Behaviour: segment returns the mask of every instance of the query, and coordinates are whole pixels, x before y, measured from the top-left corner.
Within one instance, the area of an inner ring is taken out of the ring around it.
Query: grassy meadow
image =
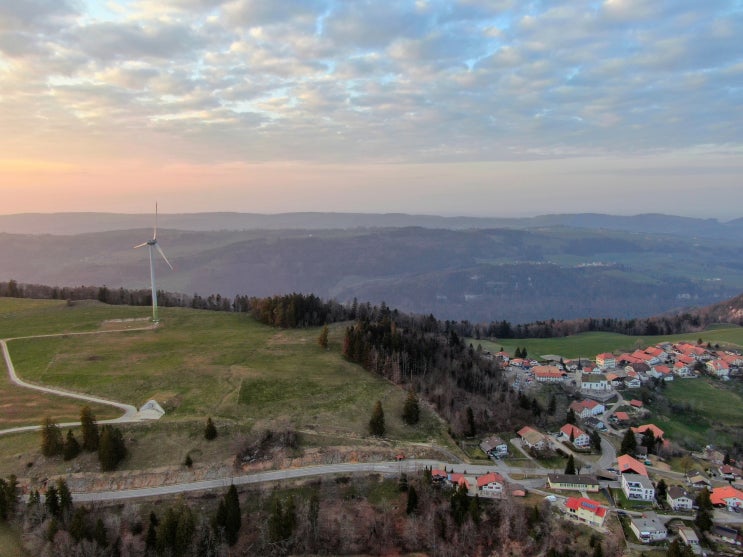
[[[565,358],[593,358],[603,352],[629,351],[668,341],[687,341],[695,343],[701,338],[703,342],[739,348],[743,346],[743,327],[725,324],[713,326],[702,332],[663,336],[631,336],[606,332],[589,332],[567,337],[540,339],[516,339],[488,340],[466,339],[474,346],[480,344],[483,348],[495,352],[502,348],[510,354],[514,354],[517,348],[526,348],[529,357],[538,359],[541,355],[559,355]]]
[[[30,381],[74,390],[139,405],[154,397],[166,410],[164,421],[202,420],[208,415],[248,426],[281,420],[297,428],[356,437],[365,435],[373,403],[381,399],[385,410],[388,434],[392,438],[421,441],[440,437],[443,427],[436,416],[423,409],[421,423],[414,429],[403,424],[400,418],[406,392],[344,360],[340,355],[344,325],[331,327],[329,351],[317,345],[318,329],[284,330],[263,326],[244,314],[221,313],[178,308],[161,308],[161,323],[158,329],[12,340],[8,344],[18,375]],[[67,306],[64,302],[0,299],[0,337],[42,334],[107,330],[106,320],[147,316],[148,309],[106,305],[92,302]],[[42,416],[26,414],[32,424],[38,423]]]

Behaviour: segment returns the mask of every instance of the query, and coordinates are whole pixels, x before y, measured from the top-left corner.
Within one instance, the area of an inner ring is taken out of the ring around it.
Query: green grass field
[[[330,327],[330,350],[324,350],[316,343],[320,329],[284,330],[263,326],[244,314],[221,313],[178,308],[161,308],[161,326],[153,330],[12,340],[9,347],[18,375],[31,381],[97,395],[137,405],[154,397],[166,410],[165,421],[204,419],[207,415],[248,425],[269,423],[277,419],[287,420],[294,427],[355,436],[365,435],[372,406],[376,400],[382,400],[388,433],[392,438],[421,441],[440,437],[443,427],[438,418],[424,409],[421,422],[415,429],[405,425],[400,418],[406,392],[344,360],[339,354],[344,326]],[[7,336],[33,335],[37,326],[44,333],[106,330],[101,324],[107,319],[141,317],[147,309],[89,303],[68,306],[63,302],[42,302],[35,300],[0,299],[0,314],[4,319],[0,334]],[[35,424],[42,418],[39,414],[30,421]]]
[[[615,333],[599,332],[582,333],[568,337],[541,339],[507,339],[491,341],[487,340],[467,339],[473,346],[481,345],[485,349],[496,352],[502,347],[510,354],[514,354],[517,347],[526,348],[529,357],[538,359],[541,355],[552,354],[559,355],[565,358],[593,358],[602,352],[631,351],[639,347],[644,347],[667,341],[683,341],[695,342],[700,338],[706,343],[743,347],[743,327],[727,325],[716,325],[703,332],[664,336],[628,336]]]

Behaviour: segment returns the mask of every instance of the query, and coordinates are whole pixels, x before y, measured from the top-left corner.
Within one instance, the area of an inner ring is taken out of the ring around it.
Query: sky
[[[303,211],[384,212],[484,216],[513,216],[588,211],[616,214],[664,213],[730,219],[743,216],[743,0],[415,0],[0,0],[0,213],[77,211],[150,212],[157,200],[162,213],[229,211],[268,213]]]

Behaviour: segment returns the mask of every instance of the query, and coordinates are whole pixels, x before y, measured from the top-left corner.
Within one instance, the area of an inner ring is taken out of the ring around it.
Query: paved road
[[[8,347],[7,342],[13,340],[70,336],[116,333],[135,331],[151,330],[153,326],[132,329],[104,331],[79,332],[41,335],[0,339],[0,345],[11,382],[17,386],[59,396],[81,400],[88,402],[106,405],[115,407],[123,411],[123,415],[118,418],[107,420],[102,420],[98,423],[125,423],[138,422],[143,420],[135,406],[103,398],[51,387],[46,387],[27,382],[17,376]],[[41,430],[41,425],[32,425],[0,430],[0,435],[29,431]],[[79,422],[60,423],[60,427],[72,427],[80,425]]]

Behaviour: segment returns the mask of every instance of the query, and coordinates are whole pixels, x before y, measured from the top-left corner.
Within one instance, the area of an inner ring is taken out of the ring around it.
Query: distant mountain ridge
[[[271,214],[224,212],[206,212],[181,214],[159,214],[159,225],[164,228],[189,231],[266,230],[313,230],[414,227],[457,230],[498,228],[529,229],[548,227],[566,227],[582,229],[598,229],[655,234],[670,234],[688,238],[693,237],[743,240],[743,218],[721,223],[717,220],[659,214],[642,214],[631,216],[622,216],[592,213],[544,215],[524,218],[484,217],[452,217],[395,213],[384,214],[303,212]],[[153,227],[153,215],[143,214],[90,213],[26,213],[0,216],[0,232],[15,234],[42,234],[67,235]]]

